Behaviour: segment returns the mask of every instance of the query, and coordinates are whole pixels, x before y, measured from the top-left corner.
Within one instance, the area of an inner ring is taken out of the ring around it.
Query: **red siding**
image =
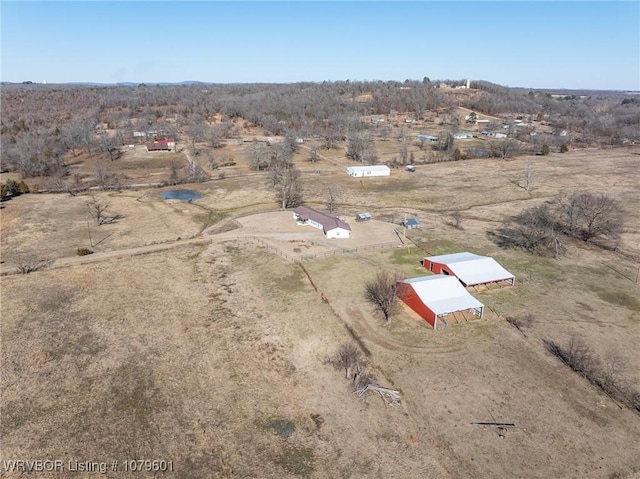
[[[430,324],[431,326],[435,328],[436,320],[436,314],[427,307],[420,299],[410,284],[400,282],[397,285],[397,291],[398,297]]]
[[[424,258],[423,262],[423,266],[427,269],[431,271],[435,274],[447,274],[452,276],[456,275],[445,265],[440,263],[432,262]]]

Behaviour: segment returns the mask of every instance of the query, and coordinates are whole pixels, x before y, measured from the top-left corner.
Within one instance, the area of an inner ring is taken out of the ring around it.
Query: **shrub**
[[[569,148],[567,144],[565,143],[566,144],[562,144],[559,151],[561,152],[559,153],[564,153],[568,152]]]
[[[20,194],[26,194],[30,193],[29,187],[28,186],[23,179],[18,183],[17,187],[19,195]]]
[[[7,195],[13,196],[17,196],[19,193],[19,188],[18,184],[15,180],[9,179],[8,179],[5,185],[6,187],[6,191]]]
[[[76,253],[78,256],[82,256],[89,255],[95,253],[91,250],[83,247],[84,248],[78,248]]]

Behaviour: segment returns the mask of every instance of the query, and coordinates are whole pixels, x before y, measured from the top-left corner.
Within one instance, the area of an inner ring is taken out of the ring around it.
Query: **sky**
[[[559,89],[640,90],[640,1],[603,2],[587,1],[440,1],[287,1],[283,2],[149,1],[66,1],[0,1],[1,32],[0,80],[12,82],[28,81],[53,83],[80,82],[114,83],[119,82],[147,83],[193,81],[224,83],[383,80],[461,79],[484,80],[510,87]]]

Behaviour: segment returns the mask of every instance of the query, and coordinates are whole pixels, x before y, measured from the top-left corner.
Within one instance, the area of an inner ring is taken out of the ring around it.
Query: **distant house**
[[[397,282],[397,296],[431,325],[435,329],[449,325],[450,321],[461,322],[475,317],[482,318],[484,306],[465,289],[456,278],[444,275],[434,275],[408,279]]]
[[[501,283],[513,286],[515,282],[515,276],[505,269],[491,257],[482,256],[467,252],[428,257],[425,257],[422,262],[423,266],[430,271],[436,274],[442,274],[454,276],[466,287],[485,285],[492,283]]]
[[[440,139],[437,137],[424,134],[417,134],[416,139],[419,141],[434,142],[436,142]]]
[[[151,143],[147,143],[146,146],[147,151],[167,151],[175,149],[175,140],[171,139],[167,139],[163,140],[159,140]]]
[[[406,218],[402,223],[403,226],[408,229],[413,229],[420,228],[420,223],[419,219],[415,218]]]
[[[496,132],[492,132],[484,131],[483,130],[482,135],[489,137],[498,138],[507,138],[508,135],[506,133]]]
[[[368,166],[356,166],[348,167],[347,170],[348,175],[352,177],[363,177],[386,176],[390,176],[390,168],[385,165],[370,165]]]
[[[473,133],[469,132],[461,132],[453,135],[453,138],[456,139],[471,139],[475,137]]]
[[[351,233],[351,229],[349,225],[337,217],[326,214],[305,206],[299,206],[293,210],[293,217],[299,225],[309,225],[322,230],[325,235],[328,239],[343,238],[348,239]]]

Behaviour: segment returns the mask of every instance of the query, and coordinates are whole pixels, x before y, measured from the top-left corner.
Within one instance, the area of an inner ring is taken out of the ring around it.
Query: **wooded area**
[[[465,94],[451,94],[465,90],[444,89],[427,78],[421,81],[334,82],[283,84],[219,84],[111,86],[102,87],[70,85],[4,84],[2,90],[1,150],[3,171],[18,172],[23,178],[38,177],[63,178],[70,174],[70,161],[82,152],[103,157],[106,164],[117,161],[123,146],[141,140],[135,132],[159,138],[171,138],[190,146],[192,153],[220,148],[225,139],[239,138],[242,128],[260,127],[266,136],[283,136],[294,142],[296,137],[321,139],[325,148],[332,148],[345,140],[346,155],[357,161],[376,163],[378,159],[372,140],[388,141],[395,126],[399,141],[404,142],[410,132],[402,125],[383,124],[382,118],[372,123],[371,115],[403,115],[411,122],[435,114],[439,120],[437,128],[443,130],[439,143],[431,146],[433,161],[491,155],[506,157],[519,152],[546,154],[551,146],[561,151],[569,146],[592,146],[632,144],[640,140],[640,103],[617,92],[552,97],[549,93],[511,89],[483,81],[473,82]],[[481,115],[502,115],[503,123],[493,119],[487,130],[508,127],[509,139],[491,141],[486,151],[462,151],[453,145],[451,133],[467,126],[454,114],[457,107],[473,110],[469,118],[476,119]],[[264,168],[270,153],[258,145],[247,151],[257,171]],[[551,135],[538,135],[521,120],[518,128],[514,127],[517,118],[530,118],[551,128]],[[405,164],[414,159],[405,148],[399,148],[398,160]],[[220,162],[211,156],[211,164],[215,166]],[[424,140],[419,143],[420,151],[425,148]],[[447,153],[441,159],[437,150]]]

